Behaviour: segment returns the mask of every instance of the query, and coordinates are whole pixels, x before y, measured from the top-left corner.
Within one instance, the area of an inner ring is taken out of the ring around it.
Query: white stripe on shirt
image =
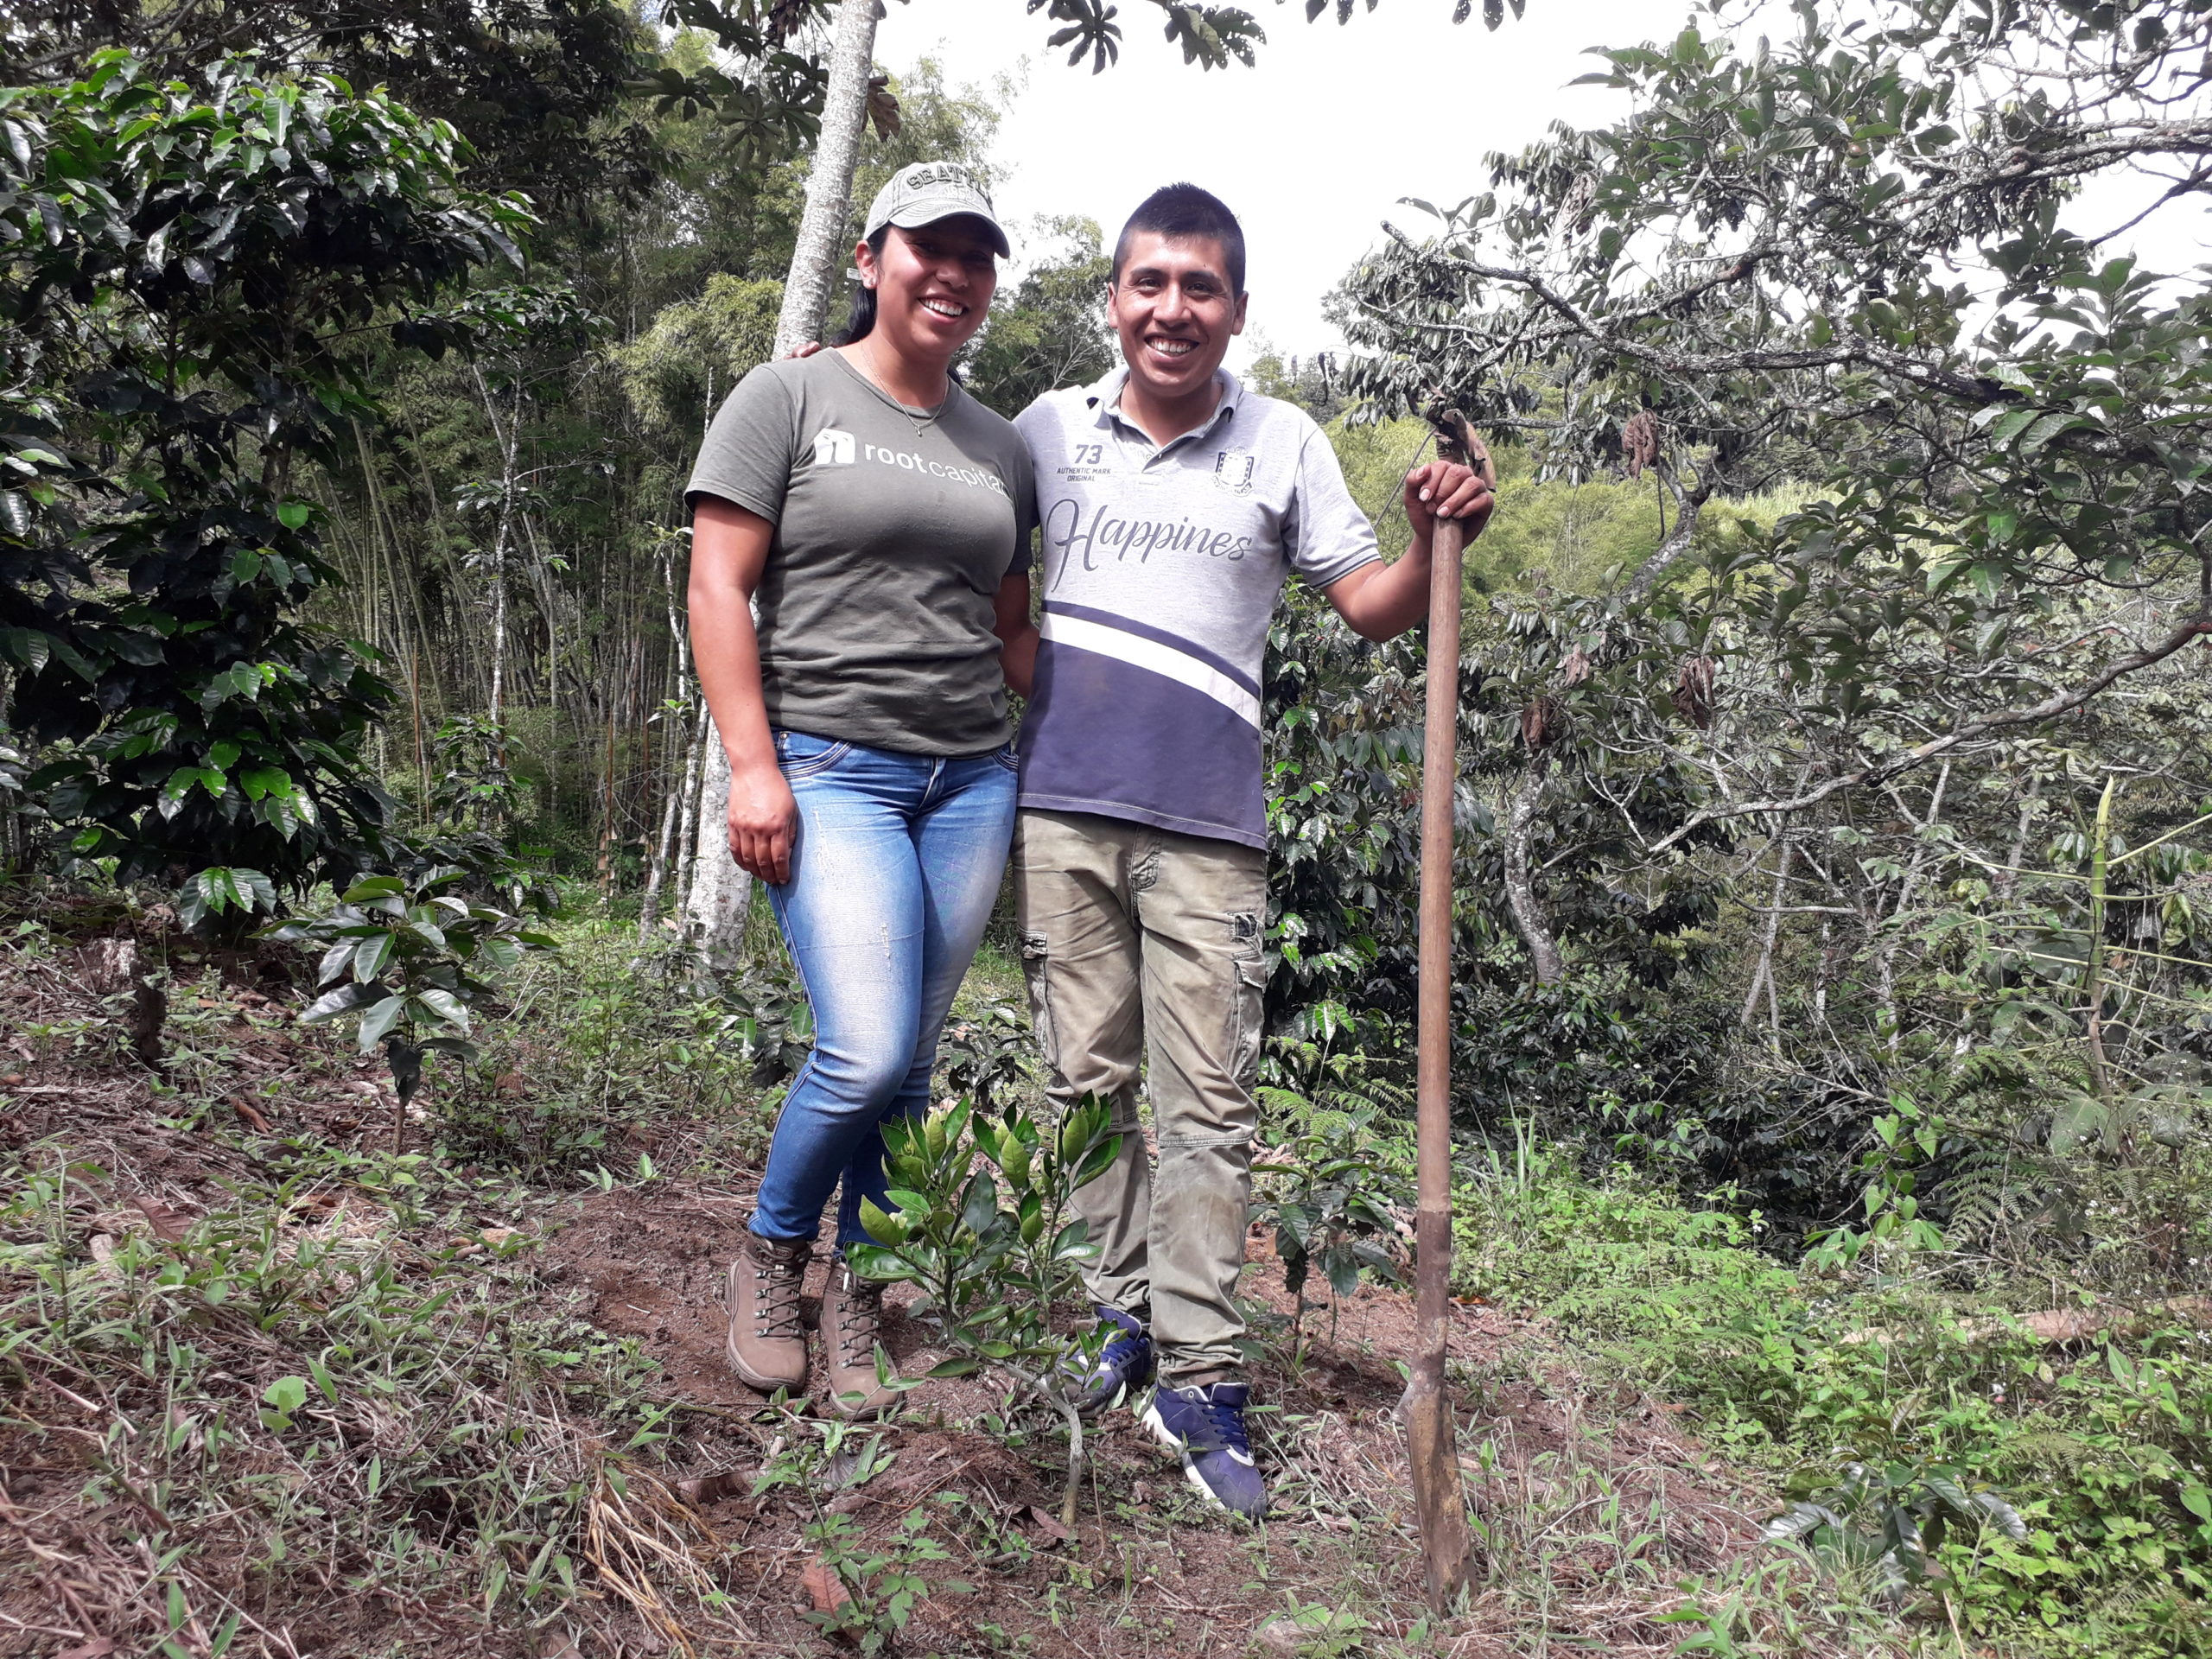
[[[1041,620],[1040,633],[1043,639],[1088,651],[1152,671],[1194,689],[1227,708],[1256,728],[1262,724],[1262,706],[1260,698],[1203,660],[1154,639],[1103,624],[1047,611]]]

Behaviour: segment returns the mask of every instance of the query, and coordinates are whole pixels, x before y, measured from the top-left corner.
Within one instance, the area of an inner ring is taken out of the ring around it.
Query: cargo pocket
[[[1020,953],[1029,998],[1033,1033],[1043,1060],[1054,1082],[1060,1078],[1048,988],[1048,954],[1046,937],[1039,933],[1024,933],[1020,939]]]
[[[1264,1031],[1264,994],[1270,974],[1263,956],[1239,957],[1235,959],[1235,994],[1234,1038],[1231,1052],[1232,1074],[1236,1084],[1248,1094],[1255,1090]]]

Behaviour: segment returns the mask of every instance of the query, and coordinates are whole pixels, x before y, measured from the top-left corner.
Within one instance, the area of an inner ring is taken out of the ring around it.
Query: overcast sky
[[[1163,39],[1144,0],[1122,0],[1123,49],[1120,62],[1096,76],[1043,48],[1053,24],[1008,0],[891,0],[875,46],[878,61],[897,72],[931,55],[951,81],[983,85],[1008,73],[1023,83],[998,137],[995,156],[1009,175],[994,199],[1003,217],[1075,213],[1096,219],[1110,238],[1135,205],[1160,183],[1187,179],[1216,192],[1237,213],[1247,234],[1251,327],[1287,354],[1340,345],[1320,315],[1322,296],[1379,237],[1385,216],[1412,232],[1424,216],[1395,204],[1402,195],[1454,203],[1478,187],[1483,154],[1534,142],[1560,116],[1590,125],[1624,105],[1616,92],[1566,83],[1599,66],[1582,48],[1641,39],[1675,18],[1669,7],[1616,0],[1535,0],[1526,17],[1491,35],[1476,17],[1455,28],[1449,0],[1386,0],[1339,28],[1332,11],[1308,26],[1301,5],[1246,1],[1269,35],[1255,67],[1200,72]]]
[[[1452,26],[1450,0],[1384,0],[1340,28],[1332,10],[1309,26],[1300,4],[1245,1],[1269,34],[1255,67],[1201,73],[1161,38],[1145,0],[1119,0],[1126,35],[1120,62],[1096,76],[1043,48],[1052,25],[1014,0],[893,0],[877,35],[877,60],[897,73],[931,55],[951,82],[985,85],[1007,73],[1022,82],[995,145],[1007,177],[995,202],[1019,238],[1020,220],[1042,213],[1089,215],[1111,236],[1139,200],[1159,184],[1185,178],[1216,192],[1237,213],[1248,233],[1250,327],[1283,353],[1303,355],[1341,345],[1321,315],[1321,299],[1359,256],[1379,241],[1384,218],[1418,236],[1429,221],[1399,197],[1454,204],[1484,183],[1483,155],[1538,141],[1554,119],[1599,125],[1626,107],[1623,94],[1568,82],[1602,66],[1585,48],[1671,37],[1689,11],[1669,0],[1531,0],[1525,17],[1489,33],[1476,16]],[[2171,214],[2143,254],[2172,270],[2200,261],[2202,215],[2192,212],[2184,226]],[[2080,230],[2101,232],[2125,219],[2139,191],[2107,188],[2067,216]]]

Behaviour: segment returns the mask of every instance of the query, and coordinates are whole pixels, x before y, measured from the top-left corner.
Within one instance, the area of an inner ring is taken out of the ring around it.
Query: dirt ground
[[[1188,1494],[1177,1464],[1128,1414],[1115,1414],[1090,1444],[1093,1468],[1073,1538],[1058,1537],[1058,1440],[1012,1451],[963,1426],[998,1403],[988,1380],[932,1382],[916,1391],[886,1433],[900,1466],[849,1497],[849,1513],[880,1530],[935,1493],[955,1491],[1026,1534],[1035,1553],[1019,1565],[970,1549],[958,1573],[975,1592],[933,1597],[917,1615],[904,1645],[916,1653],[988,1651],[977,1632],[996,1624],[1013,1650],[1053,1656],[1243,1653],[1289,1604],[1365,1606],[1373,1637],[1404,1637],[1420,1618],[1421,1580],[1404,1444],[1394,1410],[1403,1382],[1390,1357],[1410,1351],[1411,1298],[1389,1287],[1365,1286],[1339,1310],[1332,1340],[1324,1314],[1309,1314],[1322,1333],[1294,1370],[1280,1353],[1255,1371],[1261,1463],[1269,1474],[1276,1516],[1259,1529],[1210,1512]],[[1480,1519],[1487,1499],[1501,1532],[1579,1480],[1624,1511],[1649,1516],[1646,1548],[1658,1573],[1648,1598],[1623,1597],[1608,1586],[1607,1541],[1592,1534],[1580,1560],[1568,1522],[1546,1567],[1557,1581],[1542,1639],[1616,1654],[1671,1652],[1681,1637],[1652,1619],[1680,1601],[1670,1584],[1755,1548],[1759,1499],[1732,1486],[1662,1404],[1584,1400],[1569,1378],[1490,1383],[1521,1323],[1497,1307],[1458,1307],[1452,1338],[1455,1404]],[[577,1198],[546,1244],[549,1279],[573,1291],[599,1326],[639,1338],[664,1369],[672,1397],[734,1414],[757,1410],[761,1401],[732,1376],[722,1357],[721,1280],[750,1206],[746,1191],[664,1182]],[[730,1496],[707,1511],[752,1562],[743,1615],[771,1652],[820,1650],[804,1618],[805,1555],[766,1522],[777,1503]],[[1440,1634],[1440,1650],[1470,1659],[1529,1652],[1521,1586],[1493,1582]],[[918,1375],[935,1362],[926,1327],[904,1317],[893,1289],[886,1337],[903,1374]],[[724,1441],[699,1429],[686,1476],[747,1475],[748,1440]],[[1249,1244],[1249,1292],[1287,1314],[1269,1241],[1256,1230]],[[818,1262],[810,1278],[810,1314],[826,1273]]]
[[[847,1516],[867,1541],[885,1541],[918,1510],[946,1551],[895,1650],[916,1656],[1436,1652],[1469,1659],[1571,1649],[1622,1655],[1673,1653],[1683,1632],[1658,1619],[1681,1604],[1683,1579],[1722,1573],[1759,1551],[1758,1517],[1773,1503],[1732,1482],[1663,1402],[1590,1393],[1568,1368],[1532,1368],[1518,1357],[1529,1325],[1497,1306],[1455,1309],[1451,1371],[1479,1548],[1472,1604],[1440,1624],[1425,1620],[1403,1439],[1394,1414],[1414,1320],[1406,1294],[1371,1285],[1314,1322],[1303,1357],[1276,1339],[1255,1370],[1256,1438],[1275,1511],[1256,1528],[1207,1510],[1128,1412],[1101,1423],[1073,1535],[1057,1521],[1062,1448],[1056,1433],[1011,1440],[988,1431],[1001,1393],[987,1377],[925,1384],[880,1430],[880,1473],[831,1492],[752,1491],[765,1459],[805,1425],[776,1416],[728,1373],[721,1355],[721,1281],[749,1205],[750,1172],[721,1183],[667,1178],[532,1201],[517,1267],[532,1274],[540,1303],[639,1342],[658,1368],[654,1391],[674,1408],[662,1478],[694,1508],[698,1549],[728,1602],[696,1651],[815,1656],[840,1651],[804,1618],[821,1592],[804,1525],[820,1510]],[[175,1090],[125,1058],[55,1051],[56,1020],[116,1003],[93,957],[68,951],[0,967],[0,1135],[30,1166],[97,1166],[97,1206],[125,1217],[202,1213],[258,1171],[272,1137],[341,1149],[391,1144],[393,1102],[376,1065],[291,1021],[297,993],[283,967],[251,952],[226,963],[215,994],[179,998],[168,1020],[224,1046],[223,1094],[238,1124],[175,1128]],[[85,1599],[106,1584],[120,1597],[144,1566],[124,1543],[144,1520],[77,1502],[92,1419],[21,1377],[0,1389],[0,1654],[73,1659],[162,1649],[91,1640]],[[276,1652],[336,1659],[359,1653],[628,1656],[682,1649],[602,1586],[530,1636],[486,1621],[477,1601],[347,1596],[334,1583],[328,1604],[296,1607]],[[888,1346],[909,1376],[932,1363],[927,1327],[906,1316],[894,1289]],[[1247,1292],[1287,1313],[1268,1240],[1255,1233]],[[215,1650],[205,1631],[182,1631],[170,1649],[194,1659]],[[431,1124],[415,1123],[410,1145],[429,1151]]]

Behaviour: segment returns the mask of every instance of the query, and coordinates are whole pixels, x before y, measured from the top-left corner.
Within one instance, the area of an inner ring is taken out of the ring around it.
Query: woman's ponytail
[[[877,312],[877,295],[875,289],[861,283],[854,290],[848,323],[841,337],[830,343],[836,346],[849,345],[868,335],[874,326]],[[880,262],[888,237],[890,226],[886,224],[865,240]]]

